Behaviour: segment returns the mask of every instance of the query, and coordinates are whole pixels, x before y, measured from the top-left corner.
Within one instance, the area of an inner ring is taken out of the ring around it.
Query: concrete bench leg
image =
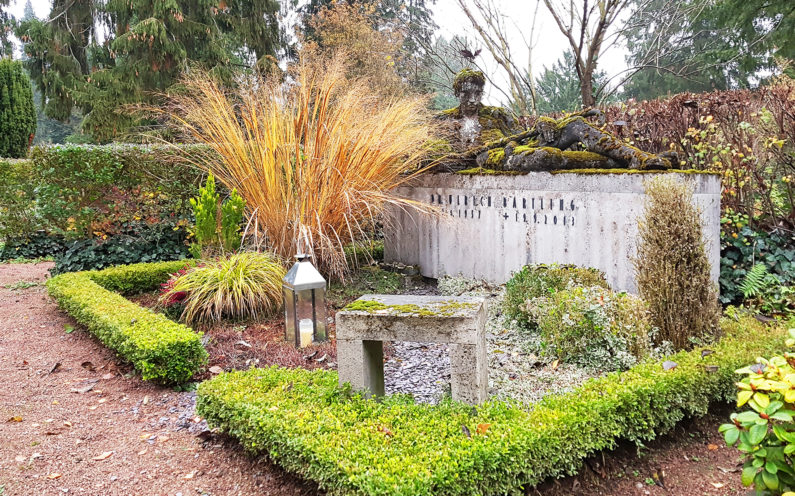
[[[485,338],[479,345],[466,344],[450,344],[451,373],[451,391],[453,399],[471,404],[480,404],[488,399],[488,375]]]
[[[383,361],[383,343],[379,341],[338,339],[336,340],[339,383],[349,382],[355,391],[366,391],[368,396],[383,396],[385,392]]]

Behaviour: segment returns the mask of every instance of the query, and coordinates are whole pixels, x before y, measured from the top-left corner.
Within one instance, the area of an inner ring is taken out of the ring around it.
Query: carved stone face
[[[469,117],[477,116],[483,93],[483,86],[471,81],[466,81],[461,86],[458,96],[460,103],[460,109],[462,116]]]

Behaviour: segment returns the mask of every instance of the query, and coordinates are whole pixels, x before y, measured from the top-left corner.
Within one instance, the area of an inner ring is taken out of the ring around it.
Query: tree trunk
[[[580,81],[581,91],[581,96],[583,108],[590,108],[595,106],[595,100],[593,94],[593,85],[592,70],[586,69],[583,73],[582,77]]]

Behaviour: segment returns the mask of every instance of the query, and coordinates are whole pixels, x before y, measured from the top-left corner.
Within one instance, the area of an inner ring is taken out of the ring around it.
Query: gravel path
[[[296,479],[262,458],[253,460],[231,438],[202,432],[206,425],[194,416],[195,392],[180,392],[143,382],[71,319],[57,309],[41,285],[51,264],[0,265],[0,374],[5,386],[0,388],[0,491],[3,496],[84,495],[300,495],[319,494],[315,486]],[[26,289],[9,289],[21,280],[38,284]]]

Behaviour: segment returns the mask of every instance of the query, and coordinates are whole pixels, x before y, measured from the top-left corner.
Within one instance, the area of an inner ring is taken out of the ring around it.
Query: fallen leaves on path
[[[106,451],[101,454],[91,458],[93,459],[91,460],[97,461],[101,461],[106,459],[113,455],[114,451]]]

